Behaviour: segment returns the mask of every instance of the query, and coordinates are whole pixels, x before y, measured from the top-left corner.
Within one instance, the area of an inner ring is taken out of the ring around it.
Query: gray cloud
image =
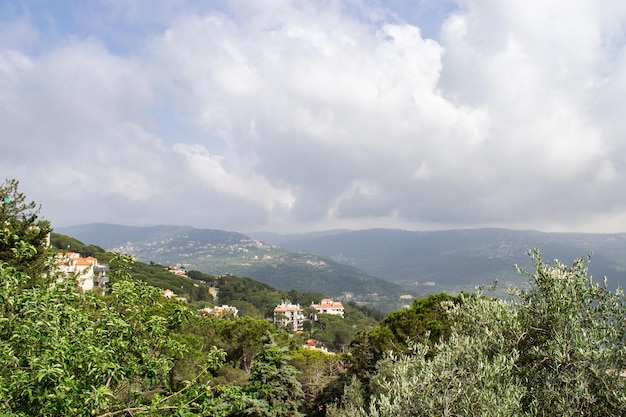
[[[35,18],[19,15],[0,25],[0,32],[13,34],[0,47],[0,120],[3,133],[0,165],[4,178],[18,177],[30,197],[42,203],[47,217],[60,226],[100,220],[131,224],[173,223],[238,230],[294,230],[341,227],[391,227],[424,228],[494,226],[525,227],[552,230],[622,231],[626,210],[623,194],[626,163],[622,133],[625,127],[626,54],[623,41],[626,7],[617,2],[500,2],[481,0],[434,8],[423,2],[423,13],[407,13],[408,3],[392,2],[383,8],[373,3],[261,1],[206,4],[183,2],[142,13],[150,2],[134,2],[132,8],[100,2],[98,15],[85,8],[73,11],[85,20],[51,38]],[[428,29],[428,38],[419,28],[430,9],[441,30]]]

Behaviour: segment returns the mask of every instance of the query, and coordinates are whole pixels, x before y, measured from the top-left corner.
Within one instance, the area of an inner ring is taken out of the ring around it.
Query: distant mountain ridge
[[[515,264],[529,268],[533,267],[525,252],[535,247],[541,250],[544,261],[559,260],[567,264],[576,258],[584,257],[593,252],[592,260],[589,266],[591,274],[599,280],[603,276],[607,276],[610,287],[626,284],[626,234],[551,233],[491,228],[479,229],[434,231],[410,231],[394,229],[374,229],[354,231],[336,231],[325,235],[313,234],[280,235],[277,240],[271,240],[271,235],[264,234],[270,243],[279,242],[286,249],[318,254],[352,265],[372,275],[426,292],[470,290],[477,285],[488,285],[497,279],[501,286],[521,285],[525,281],[514,269]]]
[[[347,265],[319,255],[292,252],[236,232],[210,229],[201,229],[185,226],[160,226],[140,227],[95,223],[56,229],[61,233],[102,247],[108,250],[133,254],[141,261],[163,264],[183,264],[189,269],[194,269],[214,275],[232,274],[241,277],[250,277],[280,289],[319,292],[335,297],[353,295],[356,299],[397,301],[406,291],[402,286],[367,274],[353,266]]]
[[[496,279],[502,295],[507,287],[524,285],[528,281],[514,270],[515,263],[531,270],[532,264],[525,253],[535,246],[542,251],[544,261],[560,260],[565,263],[593,252],[590,273],[599,281],[607,275],[610,288],[626,284],[626,234],[550,233],[493,228],[435,231],[411,231],[395,229],[339,230],[284,235],[266,232],[244,234],[219,230],[201,229],[185,226],[164,226],[138,227],[102,224],[93,224],[58,229],[63,233],[112,250],[133,253],[143,262],[182,263],[204,272],[216,275],[228,273],[253,278],[278,288],[320,292],[333,296],[351,293],[364,295],[376,293],[393,299],[403,292],[419,295],[441,292],[473,291],[477,285],[490,286]]]

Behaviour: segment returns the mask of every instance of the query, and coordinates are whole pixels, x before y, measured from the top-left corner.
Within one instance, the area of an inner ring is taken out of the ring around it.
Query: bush
[[[626,367],[626,321],[626,303],[622,291],[611,292],[588,276],[585,260],[577,258],[571,268],[557,261],[552,265],[542,262],[540,254],[536,249],[530,254],[537,270],[532,274],[520,271],[530,278],[530,288],[516,292],[516,301],[493,300],[482,297],[464,297],[460,304],[447,303],[447,314],[452,324],[449,339],[435,345],[432,352],[426,344],[414,343],[411,355],[390,356],[378,363],[367,390],[358,381],[348,388],[341,404],[329,408],[328,416],[429,416],[433,415],[544,416],[626,416],[626,380],[619,372]]]

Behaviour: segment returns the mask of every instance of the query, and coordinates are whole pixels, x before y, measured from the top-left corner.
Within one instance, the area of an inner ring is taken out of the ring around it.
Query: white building
[[[320,351],[327,354],[335,354],[333,353],[328,351],[328,350],[323,344],[318,341],[314,339],[308,339],[302,347],[305,349],[310,350]]]
[[[294,332],[303,331],[304,315],[299,304],[293,304],[289,301],[282,301],[274,310],[274,324],[279,327],[290,328]]]
[[[212,308],[206,307],[203,309],[199,310],[202,314],[213,315],[217,317],[223,317],[227,316],[238,317],[238,310],[235,306],[223,305],[221,306],[216,306]]]
[[[65,252],[56,254],[56,263],[58,273],[68,276],[72,275],[76,276],[78,287],[83,291],[88,291],[98,287],[104,291],[108,278],[105,273],[109,266],[99,264],[96,258],[90,256],[83,258],[78,253],[72,252]]]
[[[334,301],[331,299],[322,299],[319,304],[312,303],[311,306],[316,309],[318,314],[326,314],[335,315],[339,316],[343,318],[344,316],[344,307],[340,301]]]

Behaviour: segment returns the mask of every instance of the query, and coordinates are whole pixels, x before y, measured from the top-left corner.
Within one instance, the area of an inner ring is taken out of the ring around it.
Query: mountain
[[[591,275],[599,279],[606,275],[610,288],[626,284],[626,234],[550,233],[489,228],[485,229],[433,231],[411,231],[392,229],[376,229],[353,231],[336,230],[323,234],[318,233],[274,236],[264,233],[266,240],[272,243],[279,242],[283,248],[326,256],[340,262],[354,266],[370,274],[402,285],[419,292],[430,293],[442,291],[457,292],[461,290],[471,291],[476,285],[489,285],[497,279],[502,290],[512,286],[524,285],[526,280],[513,269],[516,264],[531,270],[533,264],[525,253],[535,247],[541,250],[544,261],[558,260],[568,264],[575,258],[584,257],[593,252],[592,260],[589,266]]]
[[[139,227],[97,223],[56,229],[56,231],[107,249],[107,250],[132,254],[143,262],[152,262],[160,264],[182,264],[188,269],[193,269],[214,275],[230,274],[242,277],[249,277],[281,289],[318,292],[334,297],[352,296],[357,300],[396,302],[406,291],[402,286],[367,274],[353,266],[344,264],[323,256],[289,251],[272,244],[267,244],[239,233],[220,230],[204,229],[182,226],[163,226]],[[390,307],[374,303],[385,310]]]
[[[489,286],[497,279],[499,291],[494,295],[503,296],[508,287],[526,285],[527,279],[515,272],[514,264],[532,271],[532,264],[526,252],[535,247],[541,250],[544,261],[559,260],[569,265],[573,259],[594,253],[588,269],[598,281],[606,275],[610,288],[626,285],[626,234],[550,233],[491,228],[462,230],[428,231],[411,231],[394,229],[340,230],[284,235],[266,232],[245,234],[180,226],[133,227],[103,224],[93,224],[59,229],[63,233],[108,249],[135,254],[143,262],[180,263],[214,275],[229,273],[253,278],[279,288],[321,292],[334,297],[349,293],[365,297],[374,293],[391,300],[404,291],[418,296],[444,291],[451,293],[474,290],[477,285]]]

